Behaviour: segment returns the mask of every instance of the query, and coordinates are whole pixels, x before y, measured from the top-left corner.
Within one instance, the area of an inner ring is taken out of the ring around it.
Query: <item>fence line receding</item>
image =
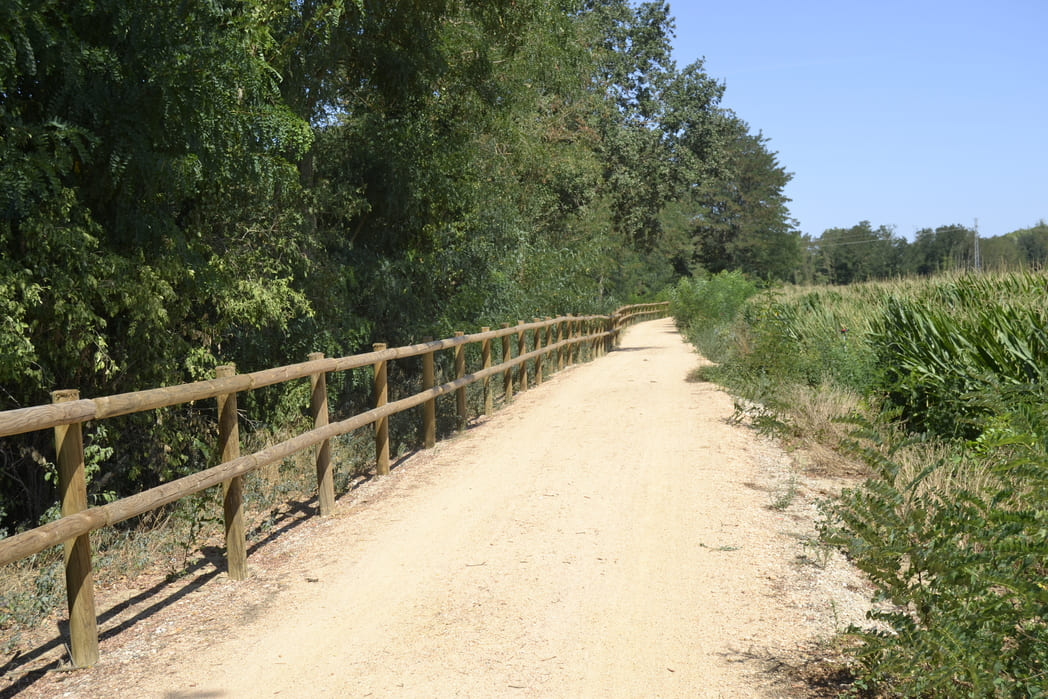
[[[500,328],[394,348],[378,342],[369,353],[329,359],[320,353],[310,354],[306,362],[239,375],[232,365],[216,367],[215,379],[85,400],[76,390],[54,391],[51,404],[0,412],[0,438],[42,430],[54,430],[62,517],[52,522],[0,540],[0,566],[17,561],[59,544],[64,544],[71,661],[75,667],[89,666],[98,661],[98,633],[93,594],[90,533],[150,511],[214,486],[222,486],[226,541],[227,573],[232,580],[247,577],[242,478],[259,468],[315,446],[319,514],[330,515],[335,503],[330,440],[375,423],[377,475],[389,473],[389,416],[423,405],[423,444],[427,449],[435,444],[436,398],[446,394],[456,394],[456,424],[461,431],[468,424],[466,386],[483,381],[483,414],[493,410],[491,377],[502,376],[504,401],[512,400],[513,393],[528,390],[528,362],[537,386],[544,377],[584,359],[602,356],[619,342],[621,330],[634,322],[665,316],[668,303],[625,305],[610,315],[565,316],[502,324]],[[101,506],[88,507],[81,423],[210,399],[218,401],[218,465]],[[310,407],[313,429],[252,454],[240,455],[237,409],[237,393],[305,378],[311,380]],[[331,423],[327,398],[327,374],[369,366],[373,368],[374,408]],[[389,403],[386,379],[389,361],[422,356],[423,391]],[[435,384],[434,353],[454,349],[454,379],[440,385]],[[466,346],[479,342],[482,366],[467,374]],[[501,342],[501,363],[491,365],[491,342]]]

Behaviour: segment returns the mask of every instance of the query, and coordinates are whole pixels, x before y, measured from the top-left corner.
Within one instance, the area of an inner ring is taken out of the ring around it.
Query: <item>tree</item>
[[[667,204],[685,197],[690,188],[707,177],[719,153],[716,128],[723,87],[704,73],[700,61],[679,72],[670,54],[674,23],[667,3],[643,3],[634,9],[624,0],[608,0],[590,3],[594,30],[601,39],[597,70],[599,85],[607,97],[597,123],[600,138],[598,154],[604,165],[603,195],[608,199],[614,227],[638,250],[651,253],[659,244],[664,235],[662,215]]]
[[[1013,235],[1020,253],[1025,263],[1033,267],[1042,268],[1048,263],[1048,225],[1042,219],[1037,226],[1031,228],[1018,231]]]
[[[815,267],[820,278],[831,284],[844,284],[886,278],[900,273],[902,261],[901,254],[905,240],[896,236],[892,227],[882,225],[875,230],[869,221],[863,221],[849,229],[836,228],[827,230],[809,245],[809,252],[816,257]]]
[[[928,275],[956,269],[963,269],[971,265],[973,261],[975,232],[967,227],[956,225],[939,226],[935,229],[926,228],[917,232],[914,242],[908,247],[908,269],[914,273],[922,275]]]
[[[309,129],[282,105],[275,75],[263,56],[273,39],[256,18],[260,5],[253,2],[161,2],[25,3],[16,1],[0,6],[0,178],[3,203],[0,209],[0,305],[11,320],[0,332],[0,409],[45,402],[52,388],[77,388],[88,397],[205,377],[243,329],[283,328],[293,317],[309,314],[308,301],[289,282],[303,264],[294,216],[287,204],[297,185],[294,163],[310,142]],[[11,516],[23,521],[40,515],[41,503],[31,496],[41,481],[40,468],[22,453],[1,449],[0,480]],[[193,434],[175,429],[163,449],[132,440],[122,468],[148,482],[185,464]],[[136,458],[154,447],[156,458]]]
[[[778,162],[776,154],[768,149],[767,140],[761,133],[751,134],[746,123],[729,113],[723,119],[725,163],[719,177],[699,189],[698,203],[703,207],[697,215],[693,233],[696,243],[696,260],[709,271],[740,270],[755,276],[782,279],[791,279],[801,257],[801,242],[799,234],[793,227],[783,189],[792,177]]]

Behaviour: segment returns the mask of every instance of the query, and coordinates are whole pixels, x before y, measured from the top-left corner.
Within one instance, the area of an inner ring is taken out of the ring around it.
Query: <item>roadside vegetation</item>
[[[681,327],[717,365],[704,372],[738,393],[738,414],[807,445],[826,467],[839,467],[844,449],[864,459],[872,478],[829,510],[824,535],[866,570],[896,611],[882,613],[890,634],[860,633],[856,686],[895,686],[902,695],[1036,696],[1045,676],[1046,402],[1045,275],[1031,272],[873,283],[897,275],[930,275],[980,262],[986,270],[1048,263],[1048,224],[984,240],[978,257],[975,231],[953,225],[919,231],[912,243],[868,222],[811,236],[797,231],[783,192],[791,177],[764,136],[722,103],[727,88],[698,62],[678,67],[672,59],[673,19],[669,3],[620,0],[339,0],[291,3],[266,0],[29,3],[0,4],[0,411],[47,403],[53,389],[75,389],[92,398],[213,377],[215,366],[232,362],[243,373],[301,361],[312,351],[341,356],[536,316],[599,312],[669,292]],[[117,499],[214,464],[214,406],[195,405],[86,425],[84,440],[91,504]],[[200,499],[191,499],[95,537],[99,557],[118,556],[128,572],[150,565],[179,576],[215,527]],[[57,517],[52,434],[0,438],[0,537]],[[60,593],[59,553],[53,551],[0,571],[0,631],[30,623],[54,609]],[[242,402],[244,443],[264,444],[303,420],[304,386],[250,392]],[[309,495],[306,465],[288,462],[250,485],[260,533]],[[369,378],[351,371],[327,385],[334,417],[352,414],[369,404]],[[340,443],[343,485],[369,467],[359,444]],[[418,370],[393,369],[391,385],[411,386]],[[407,426],[391,430],[409,448],[418,439]]]
[[[788,440],[823,451],[825,468],[842,463],[841,454],[865,465],[865,480],[826,505],[822,543],[840,548],[871,580],[877,589],[870,627],[850,629],[853,680],[848,691],[857,696],[954,697],[1044,697],[1048,683],[1048,396],[1044,385],[1048,366],[1048,273],[953,274],[931,278],[827,287],[757,289],[735,274],[678,282],[671,305],[681,327],[716,365],[703,372],[738,395],[738,409]],[[811,407],[820,403],[838,407],[829,414]]]

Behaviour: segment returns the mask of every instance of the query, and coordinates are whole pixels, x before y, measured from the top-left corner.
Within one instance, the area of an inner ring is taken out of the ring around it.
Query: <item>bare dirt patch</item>
[[[99,592],[103,660],[94,668],[70,671],[51,670],[63,650],[52,626],[7,656],[0,696],[51,697],[465,696],[784,697],[813,695],[806,675],[820,643],[864,615],[866,592],[862,579],[839,558],[812,546],[818,501],[840,484],[805,474],[774,443],[731,421],[733,400],[711,384],[687,380],[702,359],[683,342],[669,319],[633,327],[618,352],[558,374],[461,436],[401,462],[388,477],[367,481],[340,499],[335,516],[319,520],[299,511],[250,555],[251,579],[238,583],[226,580],[217,557],[204,559],[192,575],[172,582],[145,578]]]

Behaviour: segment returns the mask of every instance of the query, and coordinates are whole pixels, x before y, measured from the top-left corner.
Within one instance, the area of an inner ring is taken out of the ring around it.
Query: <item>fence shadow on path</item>
[[[98,616],[99,640],[105,641],[118,636],[205,586],[220,574],[226,572],[226,560],[224,548],[220,546],[204,546],[199,549],[200,557],[179,573],[164,578],[148,588],[100,612]],[[0,690],[0,699],[11,699],[27,689],[51,672],[61,671],[66,668],[67,652],[38,666],[33,666],[67,644],[68,624],[65,619],[56,624],[53,637],[26,652],[17,652],[0,667],[0,676],[14,677],[11,686]],[[283,503],[284,509],[267,530],[267,534],[250,545],[249,552],[254,553],[279,539],[313,518],[317,511],[318,499],[314,496],[307,500]],[[371,478],[370,476],[356,480],[345,494],[349,494]],[[117,622],[121,615],[129,612],[131,616]]]

